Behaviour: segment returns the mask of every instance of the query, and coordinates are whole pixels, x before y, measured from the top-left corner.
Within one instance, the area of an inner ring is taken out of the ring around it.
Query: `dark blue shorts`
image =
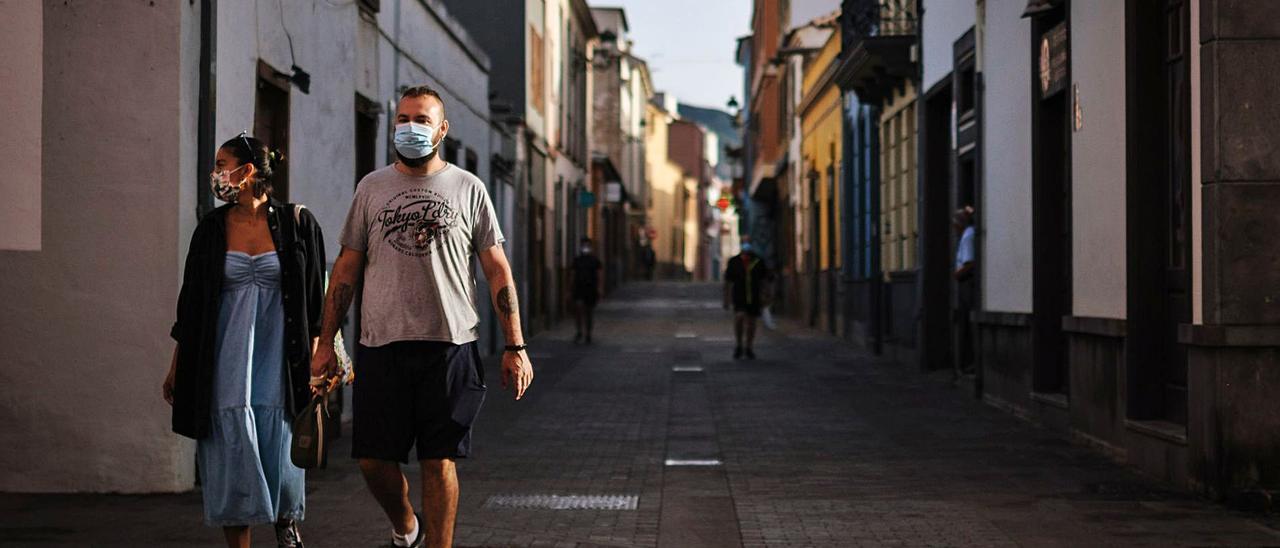
[[[471,430],[486,395],[483,366],[475,342],[458,345],[445,342],[401,341],[378,347],[357,346],[354,366],[356,374],[353,389],[352,457],[407,462],[410,449],[416,445],[418,460],[467,457],[470,452]]]

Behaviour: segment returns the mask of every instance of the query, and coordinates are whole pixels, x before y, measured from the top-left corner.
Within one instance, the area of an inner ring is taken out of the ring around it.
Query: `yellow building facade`
[[[798,111],[801,117],[802,181],[798,212],[802,248],[817,254],[810,262],[820,271],[839,268],[841,264],[839,219],[840,181],[842,154],[842,125],[841,91],[833,81],[834,70],[841,45],[840,32],[832,33],[818,54],[807,62],[804,67],[802,98]],[[810,269],[810,265],[801,263],[797,269],[803,272]]]
[[[645,104],[645,150],[646,172],[650,189],[649,222],[655,234],[651,244],[654,250],[658,273],[663,276],[681,275],[693,272],[697,261],[698,217],[697,191],[698,183],[695,178],[686,176],[684,170],[669,159],[669,125],[675,118],[665,110],[652,104]]]

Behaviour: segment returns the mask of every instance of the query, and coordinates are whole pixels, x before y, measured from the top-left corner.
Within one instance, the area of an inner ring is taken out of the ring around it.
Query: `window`
[[[477,174],[478,164],[478,157],[475,151],[467,147],[465,154],[465,169],[473,174]]]
[[[371,100],[356,93],[355,102],[355,181],[357,185],[363,177],[377,168],[376,155],[376,147],[379,133],[378,128],[379,109],[377,104]]]
[[[530,98],[533,108],[540,114],[544,113],[545,95],[544,41],[542,35],[530,24],[530,75],[529,79],[530,91]]]
[[[446,136],[444,142],[444,159],[451,164],[457,165],[458,161],[458,157],[461,146],[458,140]]]
[[[916,204],[915,137],[916,131],[915,104],[912,100],[894,110],[889,110],[881,119],[881,251],[884,272],[908,271],[917,268],[917,247],[918,229],[916,215]]]
[[[957,109],[960,114],[969,113],[976,107],[976,74],[974,66],[971,66],[960,73],[960,84],[957,95]]]

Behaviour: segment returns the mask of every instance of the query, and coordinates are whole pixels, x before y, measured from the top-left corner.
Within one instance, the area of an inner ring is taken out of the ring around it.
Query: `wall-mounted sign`
[[[596,197],[594,193],[589,191],[581,191],[578,196],[578,205],[582,208],[589,208],[594,206],[596,202]]]
[[[605,201],[608,203],[618,203],[622,201],[622,184],[619,182],[607,182],[605,188]]]
[[[1069,59],[1069,53],[1067,45],[1067,29],[1065,23],[1060,23],[1044,33],[1041,40],[1038,63],[1039,71],[1039,79],[1042,99],[1051,97],[1065,88],[1067,83],[1067,71]]]

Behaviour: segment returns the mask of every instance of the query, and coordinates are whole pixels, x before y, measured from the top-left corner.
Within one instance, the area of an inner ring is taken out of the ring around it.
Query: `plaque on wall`
[[[1065,89],[1067,82],[1067,72],[1069,57],[1069,53],[1067,45],[1067,31],[1065,23],[1060,23],[1044,33],[1040,43],[1038,64],[1041,95],[1042,99],[1051,97]]]

